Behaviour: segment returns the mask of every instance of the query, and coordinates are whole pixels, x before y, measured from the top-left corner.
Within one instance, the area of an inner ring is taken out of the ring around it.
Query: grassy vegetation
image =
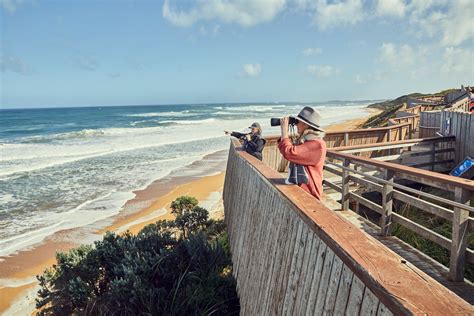
[[[391,234],[395,236],[429,256],[449,268],[450,251],[429,240],[418,235],[409,229],[395,223],[392,224]],[[452,235],[452,223],[448,221],[396,200],[394,200],[393,211],[447,238],[451,239]],[[439,197],[443,197],[447,199],[452,199],[454,194],[451,192],[447,192],[439,189],[433,188],[426,189],[423,187],[412,187],[418,189]],[[360,212],[364,213],[366,218],[377,225],[379,224],[380,216],[379,214],[363,206],[360,206]],[[381,195],[377,192],[370,191],[361,194],[366,198],[378,204],[382,203]],[[467,263],[465,267],[465,277],[474,283],[474,265]],[[468,237],[468,248],[474,249],[474,232],[471,232]],[[418,197],[446,208],[452,209],[451,205],[447,205],[433,201],[425,197],[418,196]]]
[[[444,96],[452,92],[457,90],[455,89],[447,89],[434,94],[430,94],[414,93],[406,95],[401,96],[395,99],[371,104],[368,107],[382,110],[382,112],[369,118],[361,127],[363,128],[378,127],[386,126],[389,119],[395,117],[396,112],[406,106],[408,99],[412,98],[434,96]]]
[[[427,255],[446,266],[449,267],[450,251],[429,240],[425,239],[408,229],[398,224],[394,224],[392,228],[392,234],[397,237],[416,248]],[[452,235],[452,225],[449,221],[433,216],[413,207],[401,204],[395,206],[396,212],[425,227],[441,235],[451,239]],[[467,263],[465,269],[465,277],[474,283],[474,265]],[[474,232],[470,232],[468,239],[468,248],[474,249]]]
[[[38,315],[238,315],[240,310],[235,281],[232,275],[232,265],[227,235],[223,221],[209,220],[207,210],[198,207],[196,198],[183,196],[173,202],[172,209],[177,218],[172,221],[159,221],[144,228],[136,235],[128,233],[119,235],[109,232],[93,245],[84,245],[65,253],[58,253],[56,257],[58,262],[38,277],[40,288],[37,301]]]

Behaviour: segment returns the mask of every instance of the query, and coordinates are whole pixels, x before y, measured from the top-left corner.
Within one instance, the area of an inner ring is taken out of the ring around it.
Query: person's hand
[[[245,137],[247,141],[250,141],[251,139],[251,135],[250,134],[246,134]]]
[[[284,138],[288,138],[289,122],[289,116],[285,117],[280,120],[281,130],[281,137]]]

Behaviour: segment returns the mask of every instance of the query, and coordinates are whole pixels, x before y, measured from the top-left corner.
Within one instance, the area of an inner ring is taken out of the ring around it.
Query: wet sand
[[[355,119],[344,121],[340,123],[336,124],[334,124],[325,128],[326,132],[335,132],[339,131],[356,129],[361,128],[361,125],[366,122],[369,118],[382,112],[383,111],[379,109],[367,108],[369,114],[367,117],[363,117]]]

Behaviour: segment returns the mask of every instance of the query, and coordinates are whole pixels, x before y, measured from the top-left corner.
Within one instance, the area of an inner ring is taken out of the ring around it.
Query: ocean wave
[[[209,119],[195,120],[169,120],[159,121],[160,124],[173,125],[196,125],[209,123],[216,122],[216,119],[214,118],[207,118]]]
[[[186,116],[190,116],[195,115],[188,110],[187,110],[179,112],[175,111],[169,112],[157,112],[141,113],[127,114],[123,116],[132,117],[175,117]]]
[[[20,140],[21,143],[41,143],[53,141],[57,140],[80,139],[92,137],[98,137],[106,135],[106,131],[102,129],[82,129],[84,130],[63,133],[47,135],[41,135],[35,136],[25,137]]]

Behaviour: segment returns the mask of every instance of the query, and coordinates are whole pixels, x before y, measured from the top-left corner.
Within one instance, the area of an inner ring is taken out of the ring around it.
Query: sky
[[[463,85],[474,85],[474,12],[472,0],[241,0],[152,1],[148,0],[0,0],[0,108],[83,106],[243,102],[316,102],[332,100],[352,100],[387,99],[414,92],[433,92]]]

